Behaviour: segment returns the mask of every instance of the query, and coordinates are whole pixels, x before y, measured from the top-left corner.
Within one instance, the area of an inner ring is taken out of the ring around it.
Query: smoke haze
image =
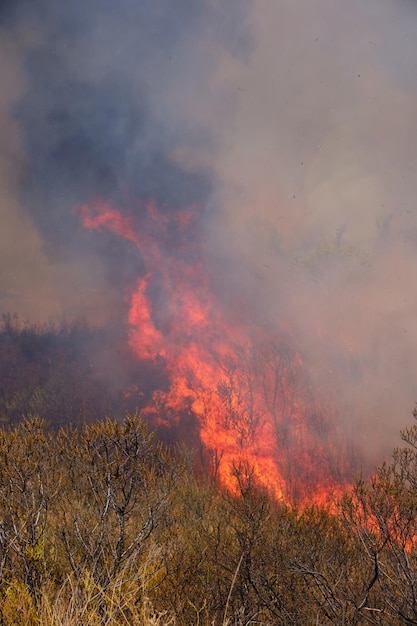
[[[126,313],[126,289],[144,265],[138,250],[113,235],[81,230],[75,208],[100,196],[129,212],[132,199],[152,198],[167,212],[198,204],[201,212],[199,226],[211,258],[217,292],[225,308],[233,308],[236,300],[247,302],[247,317],[291,334],[316,384],[337,399],[352,437],[377,460],[391,450],[415,402],[417,361],[416,292],[417,258],[417,124],[417,4],[404,0],[228,1],[118,1],[32,2],[2,3],[0,10],[0,59],[2,83],[0,94],[0,217],[0,308],[33,319],[81,315],[97,322]]]

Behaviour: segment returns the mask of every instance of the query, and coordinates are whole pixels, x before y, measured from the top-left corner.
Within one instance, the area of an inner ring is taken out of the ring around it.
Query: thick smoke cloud
[[[26,315],[80,314],[102,319],[116,313],[123,298],[123,288],[141,271],[142,263],[139,253],[115,237],[81,231],[75,208],[100,197],[126,208],[138,199],[152,198],[162,210],[175,210],[185,205],[204,204],[211,189],[211,179],[207,167],[191,173],[175,162],[172,153],[183,144],[210,142],[209,129],[180,125],[167,107],[162,118],[154,110],[158,101],[171,99],[171,75],[178,74],[178,83],[174,91],[194,82],[196,92],[201,90],[213,63],[196,42],[201,34],[210,31],[217,36],[219,46],[226,45],[227,17],[237,12],[213,8],[208,4],[157,2],[93,2],[56,3],[48,1],[2,6],[3,65],[15,84],[4,92],[4,124],[21,154],[9,154],[10,140],[4,135],[4,160],[18,182],[10,193],[17,210],[8,202],[3,209],[6,228],[15,230],[12,247],[14,259],[4,262],[18,298],[3,299],[2,307],[14,306]],[[227,43],[238,54],[241,46],[237,37]],[[22,267],[21,274],[15,272],[14,264]],[[6,174],[5,188],[11,184]]]
[[[417,75],[415,70],[417,5],[404,2],[320,2],[262,2],[252,6],[248,17],[256,47],[248,62],[235,69],[232,80],[239,92],[228,137],[228,144],[216,161],[219,174],[227,183],[221,193],[220,205],[230,224],[228,244],[232,258],[240,258],[240,267],[247,267],[248,290],[257,295],[260,314],[271,321],[286,320],[295,332],[302,353],[319,385],[334,394],[343,407],[353,431],[367,452],[391,448],[416,399],[416,312],[415,279],[417,267],[416,228],[416,147]]]
[[[346,426],[365,449],[382,455],[391,448],[416,399],[417,331],[415,326],[417,253],[416,169],[417,55],[417,5],[407,0],[322,0],[241,2],[194,1],[74,1],[69,3],[42,0],[1,4],[0,14],[0,60],[4,82],[0,95],[1,266],[0,307],[34,318],[79,314],[99,320],[116,315],[124,308],[124,289],[142,268],[141,254],[113,236],[80,230],[75,207],[101,196],[130,211],[132,198],[153,197],[163,210],[174,211],[186,204],[201,205],[201,228],[217,271],[216,288],[226,308],[246,299],[249,317],[291,333],[317,386],[334,395],[346,416]]]

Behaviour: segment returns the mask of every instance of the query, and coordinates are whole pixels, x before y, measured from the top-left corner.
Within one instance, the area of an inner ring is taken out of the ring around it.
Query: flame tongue
[[[182,413],[191,411],[198,420],[201,441],[212,456],[213,467],[223,484],[234,492],[237,487],[236,475],[239,471],[251,473],[258,482],[278,499],[323,502],[343,487],[345,481],[339,465],[333,463],[331,446],[323,447],[322,436],[331,430],[334,412],[316,407],[303,380],[302,360],[281,341],[274,341],[261,329],[228,322],[218,314],[218,308],[214,307],[207,274],[204,269],[196,238],[190,236],[193,226],[193,211],[170,217],[162,216],[151,202],[143,213],[139,223],[106,204],[84,206],[79,210],[84,228],[107,229],[131,242],[141,251],[147,272],[139,278],[130,296],[129,324],[130,328],[129,346],[139,359],[150,361],[160,360],[170,380],[168,391],[155,390],[153,396],[153,405],[145,410],[157,420],[164,415],[174,423]],[[150,297],[157,283],[158,298]],[[175,248],[175,253],[166,253],[171,248]]]

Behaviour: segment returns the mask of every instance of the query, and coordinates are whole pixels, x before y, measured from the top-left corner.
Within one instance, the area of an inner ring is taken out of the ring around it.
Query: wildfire
[[[80,208],[81,221],[85,228],[110,231],[130,242],[140,251],[146,268],[129,293],[129,345],[139,360],[160,364],[169,379],[169,389],[154,389],[152,404],[144,409],[150,418],[175,424],[186,414],[191,414],[198,422],[200,439],[211,460],[212,469],[223,485],[233,492],[237,491],[239,479],[249,471],[256,482],[279,500],[302,503],[309,501],[324,504],[347,485],[347,467],[341,461],[341,450],[334,423],[335,413],[332,408],[314,400],[306,382],[301,357],[269,329],[259,328],[236,315],[226,314],[217,303],[213,295],[203,249],[195,228],[196,212],[192,209],[171,215],[161,213],[152,202],[140,207],[136,214],[125,215],[106,202]]]

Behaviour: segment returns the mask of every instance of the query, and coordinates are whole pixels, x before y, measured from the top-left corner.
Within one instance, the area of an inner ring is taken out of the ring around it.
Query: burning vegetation
[[[143,272],[127,290],[130,349],[140,362],[156,365],[165,373],[167,381],[165,388],[153,390],[151,402],[142,411],[153,423],[168,428],[179,427],[183,420],[193,420],[203,447],[203,455],[213,474],[232,492],[237,488],[235,473],[237,468],[246,467],[276,500],[291,503],[328,503],[348,485],[352,475],[352,460],[345,449],[336,408],[310,386],[300,355],[291,348],[288,333],[280,337],[276,329],[261,327],[247,318],[244,302],[240,302],[241,310],[224,310],[213,292],[206,252],[198,235],[197,211],[192,209],[174,214],[163,213],[151,202],[124,213],[103,202],[81,207],[79,213],[84,228],[111,231],[137,248],[143,258]],[[133,396],[140,393],[141,383],[129,392]]]
[[[136,623],[148,626],[230,625],[308,624],[373,626],[399,626],[417,622],[415,595],[417,583],[416,552],[417,527],[416,458],[417,425],[406,430],[403,435],[406,446],[394,453],[394,463],[379,470],[372,481],[358,480],[353,491],[334,504],[332,512],[319,507],[291,508],[269,496],[254,472],[242,466],[235,468],[236,487],[232,494],[205,477],[196,477],[189,452],[175,452],[160,442],[136,413],[120,421],[108,419],[74,429],[69,427],[53,432],[38,418],[20,421],[14,428],[0,428],[0,614],[3,625],[105,624],[109,626]]]
[[[261,11],[254,0],[70,1],[2,1],[0,8],[0,286],[0,625],[182,626],[307,625],[394,626],[417,624],[417,426],[403,432],[404,447],[394,451],[393,462],[371,472],[391,451],[402,417],[415,400],[417,359],[415,322],[417,257],[416,182],[416,14],[414,3],[373,0],[350,3],[267,1]]]

